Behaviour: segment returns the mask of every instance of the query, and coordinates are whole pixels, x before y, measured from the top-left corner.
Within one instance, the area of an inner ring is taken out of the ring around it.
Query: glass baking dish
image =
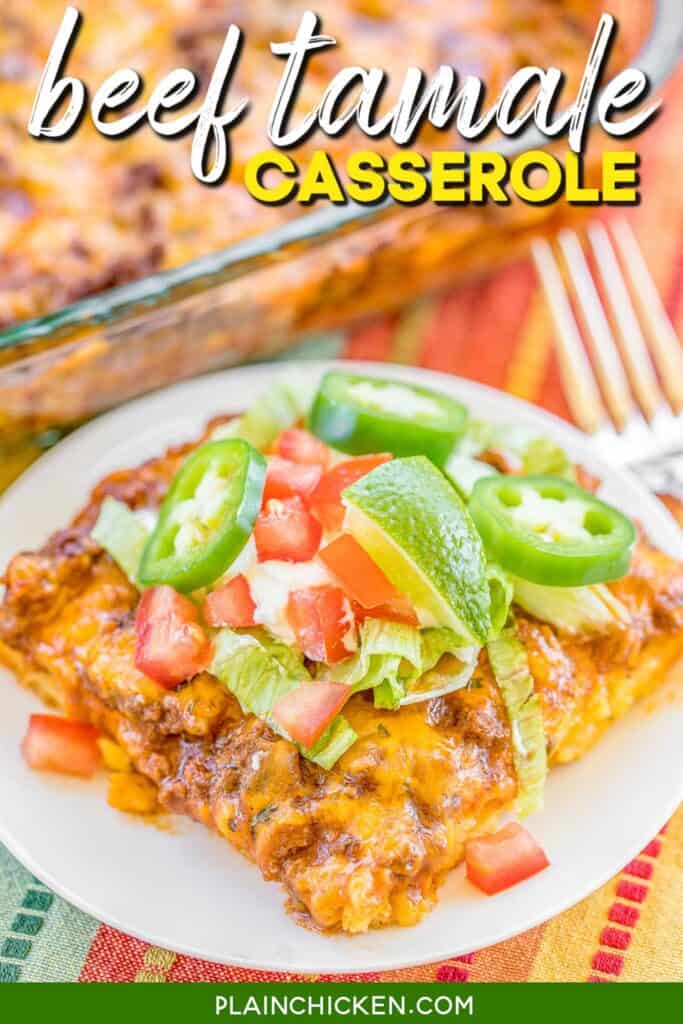
[[[538,230],[554,230],[567,215],[567,208],[534,208],[518,203],[506,208],[400,207],[390,201],[376,207],[326,207],[184,265],[100,293],[38,319],[29,320],[0,334],[0,450],[5,461],[28,438],[48,437],[128,398],[195,374],[250,359],[268,357],[308,334],[333,329],[371,312],[393,308],[460,275],[490,266],[496,259],[511,257]],[[680,55],[683,26],[682,0],[657,0],[647,38],[634,63],[647,73],[654,87],[664,84]],[[533,130],[495,147],[509,155],[548,144]]]

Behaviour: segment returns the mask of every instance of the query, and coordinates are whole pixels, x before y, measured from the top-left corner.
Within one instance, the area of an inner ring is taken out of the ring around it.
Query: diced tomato
[[[356,602],[352,602],[355,617],[359,625],[363,623],[366,618],[376,618],[401,623],[415,627],[419,626],[419,621],[416,612],[407,598],[400,595],[393,600],[377,606],[367,609]]]
[[[532,876],[546,868],[550,863],[543,850],[529,832],[517,823],[511,822],[493,835],[468,841],[465,846],[466,873],[469,880],[486,893],[493,894],[508,888]]]
[[[302,497],[307,497],[314,491],[322,476],[323,470],[321,465],[297,463],[275,455],[269,456],[263,495],[263,504],[272,499],[282,499],[298,495]]]
[[[295,562],[307,561],[313,558],[319,547],[322,533],[320,525],[310,513],[300,497],[296,496],[282,500],[269,500],[257,517],[254,529],[254,535],[259,561],[276,560]]]
[[[87,777],[93,775],[101,765],[101,756],[97,741],[100,734],[98,729],[89,724],[52,715],[40,714],[31,714],[28,729],[22,744],[22,753],[29,766],[36,770],[57,772]]]
[[[319,556],[341,584],[346,593],[365,608],[371,608],[400,599],[400,594],[374,561],[350,534],[342,534],[319,552]]]
[[[329,531],[341,530],[345,513],[341,500],[341,492],[357,480],[366,475],[378,466],[392,459],[392,454],[382,454],[361,456],[343,461],[325,473],[309,499],[309,506],[320,523]]]
[[[330,452],[327,446],[319,439],[309,432],[303,429],[292,428],[284,431],[280,434],[277,443],[277,453],[285,459],[302,464],[315,464],[326,468],[329,462]]]
[[[341,588],[329,585],[293,590],[289,596],[287,610],[288,619],[296,636],[298,645],[307,657],[315,661],[333,664],[350,656],[353,652],[345,642],[350,637],[355,640],[355,622],[350,603]]]
[[[247,579],[242,575],[238,575],[208,594],[203,604],[202,613],[205,621],[210,627],[217,628],[224,626],[229,626],[235,628],[246,627],[254,625],[254,618],[255,606]]]
[[[209,640],[199,621],[198,609],[188,598],[179,594],[171,586],[163,585],[145,590],[138,607],[135,624],[137,639],[135,654],[135,664],[139,670],[165,687],[172,688],[207,668],[211,653]]]
[[[307,749],[313,746],[343,707],[353,690],[344,684],[328,682],[312,682],[304,684],[280,698],[274,705],[272,713],[274,718],[291,738]]]

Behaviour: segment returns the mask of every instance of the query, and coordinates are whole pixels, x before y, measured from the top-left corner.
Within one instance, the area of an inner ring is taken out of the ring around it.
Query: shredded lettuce
[[[361,627],[359,649],[353,657],[337,664],[331,670],[330,677],[353,687],[355,691],[373,689],[375,707],[396,710],[400,705],[428,699],[466,685],[474,669],[479,648],[469,646],[453,631],[447,628],[420,629],[404,624],[377,619],[367,618]],[[453,654],[452,663],[433,680],[428,676],[445,654]]]
[[[397,708],[405,695],[408,680],[422,660],[420,630],[407,625],[376,619],[367,619],[360,628],[359,648],[356,654],[332,667],[331,678],[351,686],[357,691],[370,689],[374,690],[376,707]]]
[[[558,445],[546,438],[535,438],[528,443],[522,453],[523,466],[525,474],[547,474],[563,478],[573,482],[576,478],[573,465],[566,452]]]
[[[574,588],[538,585],[513,576],[514,596],[515,603],[535,617],[571,634],[607,631],[615,626],[629,625],[630,619],[628,611],[604,584]]]
[[[506,624],[513,597],[513,585],[509,576],[495,563],[488,563],[487,568],[487,576],[489,587],[491,628],[488,640],[496,639]]]
[[[113,559],[133,584],[137,586],[137,578],[141,557],[150,532],[131,509],[125,504],[111,497],[107,497],[102,503],[97,521],[91,532],[91,536]]]
[[[477,456],[489,449],[499,450],[519,461],[521,470],[527,474],[548,474],[575,481],[575,473],[573,464],[563,448],[548,438],[535,436],[529,429],[518,424],[499,425],[490,422],[473,420],[468,423],[466,433],[456,447],[448,463],[453,465],[456,472],[455,483],[461,484],[457,478],[458,460],[466,459],[471,463],[476,463]]]
[[[274,639],[262,629],[251,633],[241,633],[225,628],[216,633],[214,644],[214,656],[210,671],[235,695],[244,713],[252,714],[266,722],[276,733],[293,742],[272,716],[272,708],[280,698],[310,678],[299,652],[289,646]],[[356,741],[357,735],[343,716],[338,715],[312,748],[306,749],[295,743],[303,756],[329,771],[348,748]]]
[[[534,685],[525,649],[518,637],[516,628],[514,624],[506,627],[496,640],[489,642],[487,649],[491,666],[505,703],[511,727],[514,762],[518,781],[517,810],[522,815],[533,813],[543,807],[543,795],[547,769],[546,740],[540,700],[534,689]]]
[[[337,715],[313,747],[308,750],[299,747],[301,754],[306,758],[316,763],[324,769],[329,771],[349,748],[355,743],[358,737],[346,718],[342,715]]]
[[[313,392],[310,382],[306,376],[289,373],[275,380],[271,386],[258,397],[244,415],[216,428],[212,435],[214,439],[237,436],[247,441],[258,450],[262,450],[272,443],[280,432],[293,426],[306,416],[312,402]]]

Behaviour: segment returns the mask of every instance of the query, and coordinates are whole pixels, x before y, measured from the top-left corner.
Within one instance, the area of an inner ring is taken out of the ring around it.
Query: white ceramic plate
[[[284,912],[282,894],[277,884],[268,883],[223,840],[193,822],[175,818],[172,834],[107,807],[104,780],[85,782],[28,771],[18,751],[29,713],[38,709],[38,701],[15,685],[10,674],[1,670],[3,691],[0,724],[0,776],[3,780],[0,837],[21,862],[68,901],[113,926],[161,946],[216,961],[292,972],[357,972],[395,968],[443,959],[503,940],[557,914],[603,884],[645,845],[675,809],[682,797],[680,752],[683,739],[683,701],[660,698],[632,711],[579,763],[552,771],[547,787],[546,809],[528,822],[549,855],[551,868],[523,884],[490,899],[465,882],[462,869],[452,873],[435,910],[413,929],[387,929],[360,936],[321,936],[298,927]],[[36,545],[71,518],[101,475],[157,454],[169,444],[194,437],[209,416],[224,411],[241,411],[283,365],[233,370],[185,383],[128,405],[97,420],[58,445],[17,482],[0,503],[0,567],[17,551]],[[624,472],[612,471],[596,459],[584,438],[561,421],[499,392],[447,376],[406,367],[362,364],[362,370],[432,385],[467,403],[477,417],[524,424],[559,440],[575,457],[606,479],[605,496],[640,518],[660,546],[683,558],[681,533],[661,505]],[[323,365],[308,363],[299,368],[312,376],[322,373]]]

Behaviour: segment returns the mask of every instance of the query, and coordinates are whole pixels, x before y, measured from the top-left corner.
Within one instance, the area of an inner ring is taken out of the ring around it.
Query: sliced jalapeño
[[[143,552],[138,579],[143,586],[168,584],[181,592],[187,593],[212,583],[222,575],[240,553],[251,534],[261,504],[266,468],[265,458],[243,439],[209,441],[196,449],[184,463],[176,475],[161,508],[158,523]]]
[[[466,408],[448,396],[399,381],[334,371],[325,374],[315,398],[309,417],[311,431],[332,447],[352,455],[389,451],[397,457],[424,455],[440,466],[444,464],[466,427],[468,416]]]
[[[630,520],[614,508],[580,487],[562,478],[544,475],[527,476],[492,476],[479,479],[474,486],[469,504],[470,512],[484,543],[488,556],[505,570],[528,581],[549,586],[577,587],[618,579],[627,573],[635,538],[635,529]]]

